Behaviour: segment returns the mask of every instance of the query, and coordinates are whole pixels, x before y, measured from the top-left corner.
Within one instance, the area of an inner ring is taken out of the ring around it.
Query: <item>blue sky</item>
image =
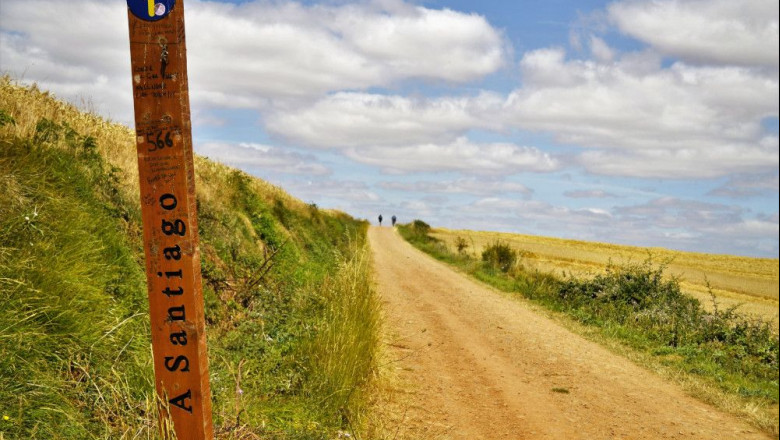
[[[778,6],[776,2],[723,0],[525,1],[378,0],[372,1],[185,1],[191,104],[196,152],[240,168],[280,186],[301,199],[368,219],[396,214],[403,223],[419,217],[435,226],[514,232],[705,252],[778,257]],[[0,8],[0,70],[25,83],[33,82],[76,104],[87,102],[95,110],[129,126],[133,124],[125,2],[118,0],[4,0]]]

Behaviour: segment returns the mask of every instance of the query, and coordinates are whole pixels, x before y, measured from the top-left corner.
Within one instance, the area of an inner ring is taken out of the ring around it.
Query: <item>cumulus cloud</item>
[[[602,62],[608,62],[612,61],[615,55],[614,51],[610,48],[604,40],[595,36],[591,36],[591,51],[594,57],[598,60]]]
[[[257,175],[264,175],[271,171],[288,174],[323,175],[331,174],[331,170],[320,163],[312,156],[284,150],[273,146],[251,143],[240,143],[236,144],[222,143],[204,143],[195,146],[195,151],[199,154],[214,160],[252,172]]]
[[[494,92],[465,97],[413,98],[362,93],[338,93],[319,100],[313,106],[273,111],[266,119],[267,129],[289,140],[318,148],[353,148],[351,155],[383,156],[389,151],[422,152],[420,145],[453,143],[475,128],[506,133],[514,129],[521,129],[552,133],[558,142],[589,149],[566,162],[578,164],[594,174],[648,178],[712,178],[737,173],[765,172],[778,166],[778,137],[765,132],[761,121],[778,115],[778,79],[764,72],[737,66],[696,66],[680,62],[664,67],[659,56],[652,52],[636,52],[617,55],[599,38],[591,37],[591,46],[597,60],[568,60],[564,48],[549,48],[527,52],[520,63],[524,85],[503,98]],[[435,167],[416,164],[418,170],[433,171]],[[380,147],[402,146],[381,152]],[[432,157],[421,154],[421,162]]]
[[[603,150],[583,152],[576,160],[589,171],[601,175],[652,178],[692,179],[720,177],[735,173],[763,172],[778,166],[778,150],[750,145],[726,145],[697,148],[661,149],[657,148],[631,151],[619,150]]]
[[[749,217],[746,211],[736,206],[682,199],[673,197],[662,197],[643,204],[618,208],[614,210],[621,223],[633,226],[633,231],[646,231],[647,237],[643,239],[636,238],[639,243],[653,241],[672,248],[704,249],[708,252],[725,253],[740,253],[746,255],[755,255],[759,252],[766,255],[778,255],[778,225],[776,212],[773,216],[757,216]]]
[[[381,188],[397,191],[430,193],[439,194],[459,194],[482,195],[509,194],[518,195],[524,198],[528,198],[532,195],[534,191],[523,184],[492,179],[463,178],[456,180],[430,182],[432,181],[420,181],[409,183],[388,181],[380,183]]]
[[[475,14],[466,14],[448,9],[438,10],[409,6],[400,1],[354,4],[340,8],[325,8],[325,19],[321,15],[313,18],[325,23],[331,31],[340,34],[345,41],[359,53],[381,65],[390,77],[426,77],[458,82],[472,80],[493,72],[504,63],[505,51],[503,37],[482,17]]]
[[[559,161],[550,155],[536,148],[508,143],[493,143],[477,144],[462,137],[449,144],[427,144],[390,147],[365,147],[345,149],[344,153],[355,161],[380,167],[385,171],[392,173],[454,171],[475,174],[487,174],[496,175],[517,173],[525,171],[538,172],[552,171],[560,167]]]
[[[776,194],[779,188],[779,180],[777,172],[773,173],[753,175],[755,174],[744,174],[732,176],[728,181],[721,186],[709,192],[708,195],[735,198],[753,197],[754,196]]]
[[[312,200],[318,203],[323,200],[330,205],[336,204],[338,209],[343,207],[345,202],[352,208],[354,203],[368,204],[372,205],[381,200],[380,196],[371,190],[370,186],[364,182],[345,179],[319,179],[315,181],[310,180],[304,181],[297,179],[286,184],[284,188],[296,196],[304,200]]]
[[[688,228],[711,229],[715,226],[722,226],[741,222],[743,211],[740,207],[690,200],[685,200],[674,197],[661,197],[642,204],[615,208],[615,212],[623,219],[638,223],[650,229],[658,228],[670,230]]]
[[[486,197],[457,208],[463,214],[458,220],[474,224],[485,230],[499,230],[513,232],[554,235],[572,238],[609,241],[600,231],[604,231],[614,223],[613,215],[608,211],[600,208],[590,207],[576,209],[538,200],[520,200],[501,197]]]
[[[132,121],[132,104],[126,4],[122,2],[102,2],[86,0],[72,2],[48,1],[11,1],[3,1],[0,25],[0,61],[3,71],[28,82],[36,82],[41,89],[51,91],[61,98],[73,103],[88,102],[104,115],[126,122]],[[63,29],[63,23],[67,24],[67,28]]]
[[[256,1],[234,4],[192,0],[186,7],[189,71],[193,105],[213,105],[227,107],[259,107],[274,99],[313,98],[332,91],[390,85],[409,78],[419,78],[457,82],[473,80],[495,71],[505,63],[507,49],[504,37],[481,16],[414,6],[401,1],[309,6],[301,3]],[[125,121],[131,118],[126,6],[120,1],[77,0],[65,2],[54,0],[8,0],[3,2],[2,53],[3,66],[28,81],[35,81],[67,99],[99,95],[113,112],[118,112]],[[102,74],[111,86],[96,90],[93,84]],[[63,32],[63,23],[67,23],[67,32]]]
[[[501,125],[493,118],[488,117],[501,109],[503,98],[495,93],[482,93],[473,97],[446,97],[440,98],[408,97],[393,95],[341,92],[323,98],[311,105],[295,109],[277,109],[264,119],[268,130],[289,140],[312,147],[323,148],[356,147],[364,145],[375,146],[451,142],[470,129],[481,128],[499,129]]]
[[[778,167],[777,136],[765,134],[761,120],[778,115],[778,81],[776,76],[742,67],[698,67],[678,62],[665,69],[652,54],[635,53],[609,63],[586,60],[567,60],[564,49],[543,49],[526,53],[521,62],[524,85],[510,94],[505,105],[506,124],[515,127],[553,133],[559,142],[598,150],[585,152],[578,161],[589,171],[600,174],[641,177],[695,178],[721,176],[736,172],[761,172]]]
[[[762,0],[662,0],[658,1],[630,1],[616,2],[608,6],[608,17],[624,33],[647,43],[663,53],[692,62],[778,67],[778,55],[780,47],[778,36],[778,2]]]
[[[672,197],[661,197],[642,203],[615,207],[609,210],[592,207],[577,209],[536,200],[519,200],[497,197],[487,197],[457,208],[462,214],[457,220],[486,229],[561,236],[569,238],[645,246],[661,246],[673,249],[718,253],[776,256],[778,251],[778,215],[753,215],[739,207]],[[444,218],[440,221],[450,227],[456,227],[452,219]]]
[[[578,199],[591,198],[599,199],[608,198],[617,198],[618,196],[612,193],[606,192],[602,190],[572,190],[562,193],[566,197]]]
[[[406,214],[406,217],[411,218],[425,218],[427,219],[441,217],[456,217],[453,215],[456,211],[447,210],[438,204],[425,200],[404,200],[399,206],[401,212]]]

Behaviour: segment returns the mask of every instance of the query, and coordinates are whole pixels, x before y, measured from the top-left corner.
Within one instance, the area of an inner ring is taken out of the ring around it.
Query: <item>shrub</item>
[[[463,254],[468,247],[468,243],[466,241],[463,237],[458,236],[455,241],[455,245],[458,251],[458,253]]]
[[[713,356],[713,360],[728,371],[768,378],[777,377],[778,359],[778,340],[771,327],[770,323],[749,318],[737,313],[735,306],[721,311],[715,303],[712,311],[706,311],[696,299],[682,293],[678,279],[668,279],[663,276],[664,266],[654,267],[649,260],[641,264],[609,265],[606,273],[598,275],[591,280],[569,279],[561,286],[557,296],[562,301],[565,308],[576,311],[586,321],[619,323],[635,329],[662,346],[679,348],[688,347],[711,352],[724,352],[726,356]]]
[[[482,253],[482,260],[491,267],[497,268],[504,272],[508,272],[513,267],[517,260],[517,252],[511,248],[508,244],[499,242],[497,241],[486,248]]]
[[[412,228],[415,235],[423,237],[428,235],[431,229],[430,225],[421,220],[417,219],[412,222]]]

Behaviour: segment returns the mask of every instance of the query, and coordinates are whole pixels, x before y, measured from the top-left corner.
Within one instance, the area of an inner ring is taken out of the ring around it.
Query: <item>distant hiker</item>
[[[394,214],[391,218],[392,223],[392,227],[393,225],[394,227],[397,219],[395,215]]]
[[[381,214],[378,217],[379,225],[381,226],[383,218]]]

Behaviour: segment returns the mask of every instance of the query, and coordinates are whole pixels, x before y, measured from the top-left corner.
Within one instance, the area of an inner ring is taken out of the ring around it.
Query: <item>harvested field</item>
[[[667,263],[667,275],[679,277],[684,292],[699,299],[705,307],[712,307],[712,300],[707,285],[708,281],[719,307],[739,306],[743,313],[774,320],[774,327],[778,330],[778,259],[756,258],[677,251],[660,248],[647,248],[518,234],[437,228],[431,231],[432,236],[445,242],[450,249],[456,249],[455,241],[460,237],[464,239],[468,245],[465,252],[479,256],[485,246],[498,241],[505,242],[521,253],[521,263],[531,269],[559,274],[565,273],[577,276],[587,276],[603,272],[608,263],[641,262],[651,256],[655,263]]]

